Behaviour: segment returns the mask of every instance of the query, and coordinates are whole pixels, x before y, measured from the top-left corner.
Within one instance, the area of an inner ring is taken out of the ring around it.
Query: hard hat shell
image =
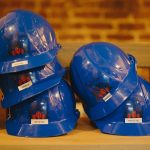
[[[71,68],[71,79],[74,89],[82,101],[84,109],[87,114],[91,120],[96,120],[104,117],[113,112],[116,108],[120,106],[133,91],[136,87],[138,82],[137,81],[136,67],[136,63],[135,59],[131,56],[124,53],[121,49],[114,45],[110,43],[100,42],[96,42],[98,43],[93,43],[82,46],[75,54],[72,60],[70,68]]]
[[[105,133],[112,134],[128,136],[137,136],[150,135],[150,90],[150,84],[146,81],[139,77],[138,81],[138,85],[131,95],[128,97],[126,101],[117,108],[114,112],[102,119],[94,121],[96,125],[101,131]]]
[[[15,73],[11,73],[2,75],[0,77],[1,93],[3,93],[3,97],[1,98],[2,102],[2,107],[7,108],[19,103],[33,96],[42,92],[59,83],[63,76],[65,72],[65,70],[60,64],[57,59],[56,57],[53,62],[50,63],[40,67],[29,70],[19,72]]]
[[[6,123],[6,127],[8,134],[17,136],[32,137],[40,137],[57,136],[61,135],[66,134],[72,130],[75,126],[79,117],[79,112],[75,107],[75,99],[72,91],[68,84],[64,81],[62,80],[59,84],[45,91],[40,94],[35,96],[28,100],[21,103],[10,108],[10,116],[7,120]]]
[[[56,55],[58,50],[60,47],[56,40],[55,34],[52,28],[45,19],[40,16],[29,11],[21,10],[17,10],[9,13],[7,15],[0,19],[0,74],[8,73],[12,72],[16,72],[33,68],[41,66],[46,64],[52,61]]]

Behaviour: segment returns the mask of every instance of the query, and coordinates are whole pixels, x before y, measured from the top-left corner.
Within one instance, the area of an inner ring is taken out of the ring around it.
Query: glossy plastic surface
[[[74,96],[69,86],[65,81],[61,81],[60,84],[57,85],[42,93],[15,106],[10,108],[10,116],[7,121],[6,123],[6,127],[8,134],[17,136],[36,137],[40,137],[57,136],[61,135],[66,134],[72,130],[75,126],[79,117],[79,113],[76,109]],[[45,120],[49,121],[46,124]],[[33,123],[31,122],[34,121]]]
[[[7,108],[19,103],[33,96],[42,92],[59,83],[63,76],[65,72],[65,69],[63,68],[62,67],[56,58],[55,57],[54,61],[44,66],[29,70],[20,72],[18,73],[13,73],[2,75],[1,74],[0,80],[1,90],[3,94],[2,105],[2,107]]]
[[[137,84],[136,64],[135,59],[131,56],[126,54],[120,49],[116,46],[112,44],[108,43],[98,42],[100,43],[92,43],[84,46],[79,49],[75,54],[71,63],[71,74],[72,84],[75,90],[78,95],[82,100],[83,106],[85,111],[91,120],[96,120],[104,117],[113,112],[117,107],[121,105],[132,92],[136,88]]]
[[[138,81],[138,85],[131,95],[128,98],[123,104],[112,113],[106,117],[100,120],[95,121],[96,126],[103,132],[105,133],[112,134],[128,136],[139,136],[150,135],[150,90],[150,84],[141,78],[139,77]]]
[[[52,61],[56,55],[57,51],[60,47],[56,40],[55,34],[52,28],[44,18],[29,11],[20,10],[16,10],[9,13],[7,15],[0,19],[0,74],[14,72],[16,72],[33,68],[41,66],[46,64]]]

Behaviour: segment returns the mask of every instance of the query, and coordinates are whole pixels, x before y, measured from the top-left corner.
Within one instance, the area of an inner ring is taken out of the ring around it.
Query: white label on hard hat
[[[103,100],[106,102],[113,96],[109,93],[103,97]]]
[[[1,89],[0,90],[0,101],[3,101],[4,97],[4,95]]]
[[[125,123],[142,123],[142,118],[125,118]]]
[[[12,63],[12,67],[20,66],[25,65],[29,64],[28,63],[28,61],[26,59],[25,61],[21,61]]]
[[[48,124],[48,119],[31,119],[31,124]]]
[[[30,81],[26,83],[19,86],[18,85],[18,90],[21,91],[25,89],[30,87],[31,85],[32,87],[32,81]]]

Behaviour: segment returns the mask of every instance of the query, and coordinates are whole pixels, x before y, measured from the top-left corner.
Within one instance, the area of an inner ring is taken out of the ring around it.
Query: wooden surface
[[[146,150],[150,150],[150,136],[140,137],[128,137],[118,136],[103,134],[97,129],[93,127],[83,112],[82,108],[80,104],[78,104],[77,108],[79,108],[81,113],[81,117],[76,128],[71,132],[67,135],[57,137],[43,138],[28,138],[16,137],[7,135],[5,130],[1,130],[0,133],[0,149],[7,150],[9,149],[14,150],[43,150],[72,150],[82,150],[86,149],[91,150],[120,150],[139,150],[141,149]]]

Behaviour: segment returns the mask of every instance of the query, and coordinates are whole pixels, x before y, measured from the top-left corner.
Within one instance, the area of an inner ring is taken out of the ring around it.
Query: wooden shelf
[[[9,150],[7,149],[16,150],[53,150],[82,150],[86,149],[91,150],[120,150],[139,150],[143,149],[146,150],[150,150],[150,136],[136,137],[128,137],[109,135],[100,133],[100,131],[92,126],[90,122],[83,112],[82,108],[80,104],[77,105],[81,112],[81,116],[77,126],[74,130],[67,135],[57,137],[41,138],[30,138],[16,137],[8,135],[7,136],[6,130],[1,130],[0,133],[0,150]]]

